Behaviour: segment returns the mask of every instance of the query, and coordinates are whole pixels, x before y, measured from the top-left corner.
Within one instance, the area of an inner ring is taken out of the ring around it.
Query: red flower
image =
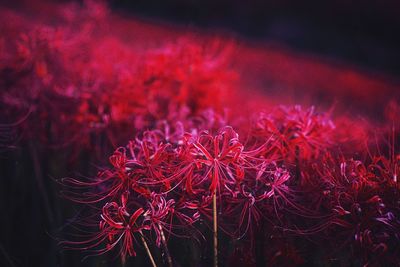
[[[127,256],[136,256],[135,245],[136,239],[135,235],[143,235],[142,230],[149,230],[151,226],[143,224],[143,215],[144,211],[143,208],[138,208],[131,214],[127,212],[125,205],[120,206],[115,202],[105,203],[102,210],[99,226],[99,232],[90,236],[85,240],[81,241],[66,241],[61,243],[69,249],[89,250],[90,256],[99,255],[109,252],[118,246],[119,254],[123,262],[125,262]]]
[[[228,184],[236,184],[244,177],[243,160],[242,156],[243,146],[239,141],[237,133],[230,127],[224,127],[217,135],[213,136],[207,132],[202,132],[197,136],[187,135],[190,152],[193,158],[193,161],[197,168],[198,173],[200,173],[198,179],[195,183],[199,185],[201,184],[210,182],[209,188],[210,192],[215,192],[217,189],[221,191],[221,185],[224,186]]]

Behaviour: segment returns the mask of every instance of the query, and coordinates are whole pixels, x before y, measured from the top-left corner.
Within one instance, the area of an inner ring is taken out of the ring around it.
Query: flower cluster
[[[175,120],[180,116],[188,116],[210,107],[221,111],[234,87],[230,85],[237,75],[228,66],[229,49],[222,48],[223,44],[217,40],[201,43],[189,37],[153,47],[131,46],[123,41],[110,30],[111,19],[107,15],[106,9],[93,1],[85,1],[85,7],[81,8],[71,4],[56,9],[60,16],[53,18],[48,18],[42,22],[34,22],[10,10],[1,11],[2,29],[6,36],[16,36],[12,38],[1,38],[2,50],[0,69],[2,76],[2,91],[0,97],[2,117],[9,118],[5,125],[19,121],[18,125],[23,138],[40,140],[43,144],[57,147],[74,144],[79,149],[86,147],[93,149],[96,145],[93,136],[104,136],[107,146],[115,147],[128,141],[134,131],[152,128],[154,121],[165,120]]]
[[[398,252],[394,244],[398,242],[399,216],[397,175],[399,171],[399,155],[390,160],[382,156],[371,158],[369,163],[339,156],[334,122],[325,115],[313,113],[313,108],[304,111],[297,106],[292,108],[280,106],[277,113],[260,113],[254,122],[249,137],[241,138],[231,126],[218,127],[197,122],[203,119],[194,117],[172,124],[165,121],[158,123],[156,127],[140,134],[125,147],[118,148],[110,158],[111,168],[103,171],[93,180],[83,181],[71,178],[64,179],[66,197],[81,203],[104,205],[99,215],[101,222],[97,236],[87,239],[94,247],[106,245],[107,251],[116,246],[115,240],[120,242],[118,249],[124,259],[133,246],[133,238],[123,239],[102,240],[105,231],[103,225],[110,208],[127,217],[140,213],[141,220],[136,226],[149,241],[155,236],[155,244],[167,246],[165,236],[189,236],[200,231],[192,231],[203,222],[209,225],[216,219],[213,215],[213,199],[215,195],[218,212],[218,227],[226,236],[255,244],[258,232],[268,230],[271,236],[285,234],[313,239],[319,242],[326,239],[332,241],[324,245],[326,255],[338,248],[346,247],[350,244],[354,247],[353,256],[357,255],[362,262],[372,264],[383,257],[388,264],[396,261]],[[130,227],[132,235],[139,232]],[[227,122],[221,121],[216,125],[222,125]],[[126,206],[133,207],[127,212]]]
[[[73,201],[89,204],[98,203],[103,206],[100,213],[100,222],[99,233],[85,241],[70,243],[91,249],[107,242],[106,249],[95,250],[98,254],[112,249],[119,243],[120,254],[124,260],[127,254],[134,255],[133,244],[135,234],[156,236],[156,245],[160,246],[164,233],[169,235],[186,228],[195,227],[199,221],[212,221],[212,196],[216,193],[221,219],[220,226],[233,237],[242,238],[252,227],[253,223],[259,223],[263,217],[275,217],[267,214],[280,199],[284,203],[289,200],[287,184],[291,177],[288,171],[277,163],[264,158],[264,150],[268,148],[268,143],[258,148],[249,150],[240,142],[239,137],[232,127],[226,125],[213,134],[211,130],[185,131],[181,123],[172,132],[169,123],[164,122],[162,128],[146,131],[124,147],[118,148],[110,158],[112,168],[101,171],[97,177],[86,181],[69,178],[62,179],[65,187],[64,195]],[[224,217],[236,218],[228,221],[228,225],[224,225]],[[239,213],[240,217],[232,217]]]
[[[17,132],[34,150],[36,143],[65,153],[71,147],[80,153],[84,150],[100,160],[109,157],[109,162],[95,177],[61,179],[63,197],[87,208],[91,214],[79,222],[85,232],[60,243],[66,248],[83,250],[92,256],[113,252],[120,256],[123,262],[139,253],[138,247],[144,247],[154,267],[156,263],[151,250],[160,249],[170,267],[177,261],[174,254],[169,251],[171,240],[209,240],[209,234],[213,232],[214,264],[234,262],[234,258],[246,259],[246,264],[276,266],[295,266],[316,260],[340,265],[395,266],[400,260],[400,197],[399,192],[400,154],[398,145],[399,105],[393,100],[384,112],[390,127],[365,120],[358,120],[347,116],[335,117],[332,111],[324,113],[313,107],[275,105],[259,99],[263,108],[253,107],[246,100],[256,98],[236,83],[238,75],[231,67],[230,50],[225,47],[227,41],[216,40],[200,43],[194,38],[182,38],[177,41],[151,45],[135,37],[134,41],[113,32],[107,8],[93,1],[84,1],[84,7],[74,4],[56,6],[54,17],[43,18],[39,21],[6,9],[0,11],[0,30],[8,38],[0,37],[1,111],[0,148],[12,146]],[[232,254],[218,258],[218,240],[228,240],[234,249]],[[373,132],[384,128],[382,136]],[[247,99],[237,98],[236,91]]]

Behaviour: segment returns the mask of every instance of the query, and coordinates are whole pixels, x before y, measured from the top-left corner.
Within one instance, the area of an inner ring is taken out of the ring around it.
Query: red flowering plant
[[[256,119],[253,131],[255,136],[259,138],[268,138],[274,149],[270,153],[276,154],[276,157],[291,162],[295,162],[295,158],[299,159],[309,160],[317,158],[318,155],[334,144],[333,136],[335,126],[328,114],[320,113],[316,113],[314,106],[308,109],[304,109],[300,106],[289,107],[281,106],[269,113],[260,113]]]
[[[168,265],[174,265],[168,247],[168,238],[173,237],[189,237],[201,230],[187,231],[198,227],[200,221],[213,223],[214,243],[214,265],[218,265],[218,229],[236,239],[248,240],[253,244],[259,240],[258,233],[267,228],[275,237],[287,233],[297,236],[317,237],[338,235],[331,246],[340,246],[340,237],[345,240],[351,236],[367,235],[371,241],[360,243],[364,251],[374,251],[393,241],[383,238],[382,233],[396,233],[396,205],[392,202],[389,209],[381,205],[383,192],[388,195],[396,187],[393,179],[398,171],[398,163],[392,163],[382,158],[376,158],[367,169],[360,161],[334,161],[335,147],[332,142],[322,143],[323,138],[334,140],[334,126],[328,118],[307,113],[308,122],[286,115],[269,115],[277,121],[266,123],[264,114],[253,131],[257,134],[245,139],[244,144],[232,127],[226,125],[227,119],[210,109],[193,116],[190,112],[171,112],[167,120],[156,120],[153,129],[142,132],[124,148],[118,148],[110,158],[112,169],[102,170],[95,179],[87,181],[69,178],[64,179],[65,196],[77,202],[97,205],[121,211],[117,220],[126,226],[119,229],[133,226],[122,222],[137,211],[140,228],[132,232],[132,238],[104,240],[97,233],[87,241],[94,242],[99,252],[109,251],[118,245],[123,261],[127,255],[133,256],[131,241],[135,235],[140,238],[153,264],[156,263],[146,242],[155,238],[155,246],[162,247]],[[106,217],[104,207],[99,218]],[[85,248],[80,241],[72,244]],[[357,207],[366,212],[360,215]],[[298,107],[294,111],[300,112],[302,108]],[[127,211],[125,207],[134,207]]]
[[[262,254],[257,256],[273,266],[285,262],[301,265],[304,260],[299,257],[314,248],[328,258],[334,255],[350,262],[350,254],[363,264],[378,265],[378,260],[393,266],[398,260],[399,223],[398,178],[400,168],[398,148],[398,105],[394,100],[388,105],[385,115],[390,127],[379,125],[390,138],[389,143],[382,137],[370,138],[371,129],[378,128],[371,122],[350,117],[331,118],[331,112],[323,113],[299,106],[279,106],[263,112],[236,99],[236,73],[230,69],[231,57],[230,48],[222,48],[226,43],[219,40],[199,42],[197,38],[181,38],[158,45],[121,37],[113,31],[112,16],[108,16],[106,6],[86,0],[82,7],[78,4],[54,6],[54,14],[40,19],[20,15],[7,9],[0,10],[0,30],[6,34],[0,37],[1,109],[0,148],[17,144],[19,138],[8,138],[20,129],[22,142],[29,142],[36,176],[42,177],[36,148],[57,148],[70,159],[70,147],[78,153],[89,152],[84,164],[96,156],[102,158],[110,154],[108,167],[102,168],[94,178],[66,178],[62,180],[63,196],[86,207],[90,215],[80,222],[85,232],[61,243],[67,248],[84,250],[93,255],[115,252],[124,262],[138,251],[138,247],[144,247],[152,265],[157,265],[152,249],[160,249],[169,267],[175,264],[168,245],[175,240],[207,238],[207,225],[213,233],[214,265],[224,261],[224,255],[218,259],[218,241],[227,237],[242,255]],[[381,153],[381,146],[390,143],[389,153]],[[243,106],[243,110],[234,106],[235,101]]]
[[[139,209],[143,209],[138,218],[142,220],[140,232],[133,231],[133,236],[140,237],[152,262],[155,261],[146,242],[155,238],[155,246],[162,247],[169,265],[174,265],[168,247],[168,238],[191,236],[189,229],[196,229],[200,222],[211,222],[214,235],[214,264],[218,265],[218,229],[236,239],[248,240],[253,244],[259,240],[258,233],[267,228],[275,237],[287,233],[298,237],[307,236],[317,242],[322,238],[329,238],[331,248],[346,246],[349,239],[355,237],[353,255],[358,255],[366,262],[372,262],[376,259],[368,256],[369,252],[379,252],[389,262],[393,261],[392,243],[396,240],[398,205],[394,202],[397,183],[398,163],[376,156],[367,168],[361,161],[349,160],[335,160],[334,146],[321,146],[321,151],[308,158],[303,154],[294,154],[303,162],[301,172],[297,172],[298,168],[286,143],[277,142],[276,133],[243,139],[249,141],[244,145],[231,126],[224,126],[216,131],[226,121],[210,110],[198,116],[180,116],[181,122],[158,121],[154,129],[141,133],[124,148],[117,149],[110,159],[113,168],[101,172],[93,181],[83,181],[68,178],[63,181],[67,189],[65,196],[82,203],[94,203],[123,211],[126,207],[135,207],[121,214],[128,218]],[[102,240],[97,234],[89,240],[100,247],[98,252],[108,251],[117,246],[118,242]],[[130,243],[130,237],[119,245],[122,258],[134,255],[125,243]],[[207,124],[206,118],[218,118]],[[311,147],[298,141],[298,146]],[[100,218],[105,217],[103,208]],[[110,249],[102,250],[108,244]],[[319,135],[315,129],[316,140]],[[80,243],[71,242],[79,247]],[[122,222],[121,215],[118,220]]]
[[[117,149],[110,159],[113,168],[102,172],[92,181],[87,182],[69,178],[63,180],[64,185],[72,190],[66,190],[65,195],[71,199],[83,203],[101,203],[123,199],[124,206],[131,201],[143,209],[144,222],[155,236],[157,246],[163,245],[164,250],[168,251],[166,235],[175,235],[174,230],[194,227],[198,220],[213,222],[215,266],[217,262],[218,246],[218,228],[237,238],[243,238],[249,230],[253,236],[252,226],[267,218],[272,221],[274,216],[263,214],[274,210],[279,222],[280,216],[277,211],[285,206],[294,212],[300,214],[309,212],[295,202],[293,193],[287,183],[290,177],[289,172],[272,161],[264,158],[263,149],[269,144],[264,144],[259,148],[246,151],[244,146],[239,140],[238,134],[229,126],[223,127],[213,135],[210,131],[191,129],[191,133],[183,131],[183,123],[193,127],[192,122],[184,123],[178,122],[174,128],[164,120],[157,129],[145,132],[129,143],[127,147]],[[223,220],[229,216],[233,216],[238,214],[238,220]],[[222,221],[217,219],[217,210],[220,210]],[[168,264],[172,264],[171,256],[167,253]],[[232,233],[232,222],[237,228]]]
[[[172,197],[178,193],[173,190],[180,185],[179,178],[175,171],[181,166],[176,164],[180,155],[178,143],[171,143],[167,141],[161,131],[146,131],[142,137],[130,142],[127,148],[120,148],[109,158],[113,168],[101,172],[94,180],[86,181],[70,178],[63,179],[63,183],[68,190],[63,194],[74,201],[88,204],[97,203],[103,206],[101,213],[100,232],[88,237],[87,241],[73,242],[67,241],[62,243],[68,247],[83,248],[96,248],[103,245],[107,247],[94,250],[100,253],[109,251],[118,245],[123,262],[127,255],[134,256],[133,244],[135,233],[138,233],[152,262],[155,262],[145,240],[144,230],[151,231],[156,237],[156,246],[163,244],[164,250],[168,252],[166,234],[172,234],[175,228],[183,227],[176,223],[184,224],[189,227],[197,220],[197,216],[181,212],[187,208],[183,205],[177,205]],[[168,263],[173,264],[168,253],[167,253]],[[107,240],[103,237],[112,236]]]
[[[287,183],[290,178],[288,171],[277,166],[275,162],[267,163],[265,161],[259,166],[253,166],[246,168],[246,174],[242,182],[238,184],[236,188],[228,191],[223,195],[224,208],[222,213],[224,218],[238,218],[230,221],[235,223],[231,226],[235,230],[232,234],[235,238],[240,239],[244,237],[250,231],[250,240],[254,239],[253,235],[255,234],[254,227],[259,227],[262,220],[274,221],[276,218],[273,216],[280,216],[278,212],[284,204],[288,191],[288,187]]]
[[[387,264],[392,264],[398,260],[395,255],[398,254],[392,245],[398,241],[399,237],[397,233],[399,210],[398,204],[394,204],[392,200],[396,199],[397,184],[393,182],[393,170],[388,170],[380,164],[381,158],[375,158],[367,165],[357,160],[346,160],[342,158],[328,155],[323,158],[324,163],[320,165],[314,164],[309,173],[308,185],[312,188],[306,199],[302,203],[309,203],[309,208],[323,214],[321,222],[305,231],[298,231],[302,234],[306,234],[324,244],[326,257],[337,257],[337,260],[343,263],[351,261],[349,257],[355,257],[365,264],[376,264],[383,261]],[[344,252],[349,246],[353,247],[351,251]]]
[[[10,11],[2,11],[3,19],[14,23],[2,23],[2,29],[10,36],[16,34],[16,38],[3,39],[1,47],[5,54],[0,67],[6,81],[0,96],[0,100],[5,108],[1,112],[9,117],[11,123],[26,117],[19,125],[24,137],[39,139],[44,144],[51,147],[59,147],[73,144],[76,151],[86,146],[89,150],[97,149],[99,155],[110,152],[110,147],[114,148],[127,142],[135,129],[142,131],[161,120],[171,119],[173,113],[189,112],[194,115],[206,108],[222,109],[226,101],[227,89],[232,90],[235,73],[229,69],[228,60],[229,48],[222,49],[222,43],[217,40],[199,44],[193,39],[189,38],[150,48],[144,48],[139,45],[132,46],[110,31],[111,21],[107,15],[107,9],[103,4],[85,0],[83,7],[72,4],[55,6],[55,15],[34,23]]]

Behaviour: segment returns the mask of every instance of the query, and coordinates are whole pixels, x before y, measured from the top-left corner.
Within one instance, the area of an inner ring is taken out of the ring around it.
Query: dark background
[[[278,42],[301,51],[310,52],[353,63],[365,67],[396,75],[400,75],[400,40],[398,36],[400,31],[400,2],[395,0],[371,1],[351,0],[324,1],[310,0],[303,1],[277,0],[250,0],[246,1],[236,0],[157,0],[137,1],[123,0],[111,2],[114,9],[137,16],[162,21],[172,22],[181,25],[190,25],[212,30],[216,28],[230,31],[257,41],[269,41]]]
[[[201,28],[207,30],[225,31],[235,35],[244,37],[256,42],[275,42],[289,47],[297,51],[310,53],[329,58],[370,70],[379,72],[397,79],[400,74],[400,43],[398,36],[400,32],[400,2],[394,0],[372,1],[351,1],[347,0],[329,1],[314,1],[210,0],[150,0],[142,1],[122,0],[110,2],[112,9],[126,16],[132,16],[151,21]],[[72,217],[79,211],[58,196],[59,187],[51,178],[66,175],[65,170],[70,174],[74,172],[86,174],[95,173],[95,165],[88,166],[82,162],[96,162],[83,152],[78,163],[57,166],[52,162],[63,162],[68,153],[61,154],[56,151],[51,152],[34,142],[21,144],[15,149],[0,152],[0,208],[0,266],[109,266],[106,261],[88,260],[81,263],[82,255],[78,252],[61,252],[57,242],[68,223],[65,218]],[[132,266],[144,266],[147,259],[138,257],[129,261]],[[174,252],[172,245],[172,254],[189,254],[193,249],[189,248]],[[3,5],[17,7],[24,3],[1,1]],[[203,264],[210,264],[204,259]],[[118,260],[113,265],[118,266]]]

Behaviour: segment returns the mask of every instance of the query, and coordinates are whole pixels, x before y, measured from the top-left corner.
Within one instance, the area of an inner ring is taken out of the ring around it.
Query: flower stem
[[[162,242],[164,247],[164,251],[167,258],[168,265],[169,267],[173,267],[172,259],[170,255],[166,240],[163,230],[160,224],[158,224],[158,227],[160,231],[161,237]]]
[[[214,267],[218,267],[218,231],[217,212],[217,204],[216,191],[214,191],[213,196],[213,232],[214,250]]]
[[[140,237],[147,253],[153,267],[157,267],[157,266],[153,257],[146,241],[144,237],[142,232],[140,230]]]

